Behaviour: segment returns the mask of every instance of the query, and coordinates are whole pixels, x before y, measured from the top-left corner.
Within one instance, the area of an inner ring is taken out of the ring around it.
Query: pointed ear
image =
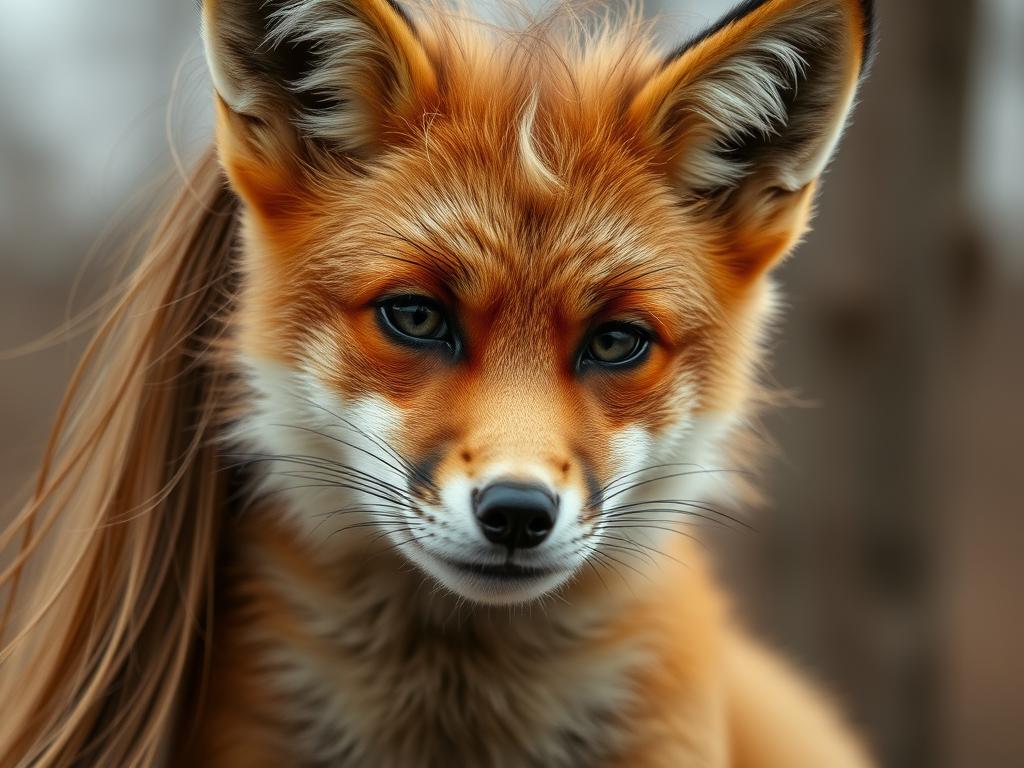
[[[786,253],[805,230],[815,184],[827,164],[844,128],[870,47],[872,24],[872,0],[747,0],[716,26],[674,52],[632,100],[627,114],[685,199],[707,201],[735,238],[730,244],[729,267],[741,277],[755,277]]]
[[[238,191],[252,204],[271,206],[294,186],[296,172],[330,156],[343,156],[368,161],[398,126],[416,117],[437,90],[434,70],[410,20],[392,0],[203,0],[203,35],[209,64],[218,99],[218,146],[222,161]]]

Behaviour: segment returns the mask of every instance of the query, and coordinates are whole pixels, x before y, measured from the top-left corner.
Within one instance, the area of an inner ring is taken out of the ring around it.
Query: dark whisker
[[[603,511],[602,516],[609,519],[626,517],[632,514],[641,514],[647,511],[653,511],[687,515],[704,519],[732,528],[725,521],[738,525],[748,530],[757,532],[755,527],[745,521],[706,504],[690,500],[674,499],[659,499],[619,505]],[[647,505],[660,505],[669,505],[669,508],[652,507]],[[708,514],[702,514],[691,510],[699,510]],[[685,509],[671,509],[678,506]]]
[[[408,509],[395,505],[391,505],[375,504],[371,503],[348,506],[317,513],[312,517],[329,517],[360,512],[376,516],[399,517],[403,519],[409,519]]]
[[[614,477],[599,490],[603,493],[611,489],[611,487],[625,479],[639,474],[657,469],[662,469],[672,467],[687,466],[696,467],[699,469],[703,469],[700,465],[690,462],[666,462],[643,467]]]
[[[597,577],[601,583],[606,592],[609,590],[608,586],[602,575],[593,562],[591,558],[588,556],[584,558],[584,561]]]
[[[356,425],[348,419],[335,413],[321,404],[309,398],[303,398],[307,402],[323,411],[346,427],[369,440],[382,449],[386,451],[404,467],[406,471],[414,475],[427,487],[435,491],[439,490],[432,480],[411,461],[384,439],[377,435],[372,435]]]
[[[404,503],[413,504],[415,500],[402,498],[388,489],[365,483],[358,479],[354,479],[329,475],[325,478],[324,476],[296,470],[287,471],[279,470],[268,474],[304,480],[323,481],[331,485],[335,488],[361,492],[383,501],[391,503]]]
[[[638,541],[626,535],[625,540],[647,552],[669,559],[680,565],[686,566],[686,563],[656,547],[647,543]],[[617,546],[603,543],[608,539],[619,540],[623,540],[623,537],[615,536],[598,531],[594,534],[594,538],[600,540],[603,546]],[[653,561],[653,557],[649,556]]]
[[[637,568],[616,558],[608,553],[605,548],[604,550],[599,550],[601,554],[622,566],[628,568],[638,575],[645,579],[649,577]]]
[[[591,553],[590,558],[587,562],[593,562],[593,559],[596,558],[596,565],[600,565],[601,567],[609,570],[617,576],[628,586],[630,586],[628,581],[611,560],[600,550],[595,549]]]
[[[429,538],[430,538],[431,534],[424,534],[426,535],[416,536],[406,540],[394,543],[390,546],[376,552],[375,555],[380,555],[400,548],[409,544]],[[389,533],[395,533],[400,531],[393,531]],[[412,529],[407,529],[411,532],[412,532]]]
[[[413,502],[414,498],[399,486],[394,485],[363,474],[346,467],[330,468],[314,466],[307,470],[273,470],[267,474],[273,475],[292,476],[324,480],[331,477],[335,482],[340,481],[357,484],[363,488],[368,488],[383,492],[392,494],[396,499]]]
[[[293,429],[310,433],[345,446],[376,460],[393,471],[400,475],[404,475],[402,468],[388,461],[378,454],[354,443],[310,427],[297,425],[281,424],[274,424],[271,426],[287,429]]]
[[[280,455],[256,453],[241,453],[232,455],[256,457],[249,463],[257,463],[261,461],[272,461],[276,459],[296,461],[303,461],[310,465],[326,471],[342,471],[356,475],[383,487],[390,489],[401,495],[411,498],[404,488],[351,465],[340,463],[328,457],[294,454]]]
[[[595,534],[595,537],[599,537],[603,542],[616,541],[620,544],[606,544],[610,547],[619,547],[636,553],[643,556],[654,565],[656,562],[649,552],[645,551],[643,546],[626,536],[620,536],[609,534]]]
[[[267,499],[275,495],[306,489],[320,489],[337,488],[338,486],[336,481],[325,480],[321,482],[309,483],[278,487],[267,490],[261,492],[260,499]],[[364,507],[382,507],[387,506],[394,510],[407,509],[406,505],[395,502],[389,502],[385,503],[379,503],[365,504]],[[295,473],[272,473],[292,477],[296,476]],[[321,515],[326,513],[317,513]]]
[[[362,521],[348,524],[332,531],[327,538],[332,538],[337,535],[350,531],[365,528],[372,528],[380,530],[385,534],[391,532],[397,532],[406,529],[410,529],[413,521],[407,520],[400,524],[398,522],[376,521]]]
[[[250,465],[261,463],[276,462],[295,464],[307,467],[347,481],[358,481],[371,484],[382,491],[391,493],[400,499],[412,502],[416,500],[404,488],[374,476],[358,468],[336,462],[327,458],[303,455],[240,454],[235,455],[252,457],[246,463]],[[321,477],[316,479],[325,479]]]
[[[666,462],[647,466],[614,477],[601,489],[602,493],[607,492],[615,485],[630,477],[658,469],[687,466],[696,468],[678,476],[721,473],[744,474],[751,474],[747,471],[733,468],[707,468],[693,462]]]
[[[672,526],[672,521],[645,521],[641,524],[637,525],[616,525],[608,526],[609,530],[623,529],[639,531],[642,530],[657,530],[682,536],[693,541],[706,550],[706,545],[700,538]],[[666,525],[657,525],[652,523],[666,522]]]

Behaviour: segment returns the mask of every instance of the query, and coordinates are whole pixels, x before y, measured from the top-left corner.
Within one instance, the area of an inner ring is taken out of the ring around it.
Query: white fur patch
[[[642,571],[658,565],[663,539],[716,519],[715,502],[727,501],[733,478],[729,468],[720,465],[720,451],[737,419],[731,414],[693,416],[687,408],[696,404],[688,387],[682,386],[680,410],[682,414],[676,423],[657,435],[639,427],[627,427],[613,437],[611,450],[618,459],[618,471],[606,487],[601,513],[590,542],[591,549],[598,553],[605,547],[616,558],[627,562],[629,568]]]
[[[283,507],[314,544],[321,546],[346,526],[376,520],[383,532],[407,532],[420,525],[405,501],[409,484],[399,459],[388,451],[402,420],[398,410],[381,397],[366,397],[347,403],[318,383],[313,375],[288,370],[282,366],[249,358],[244,364],[253,393],[251,410],[230,437],[244,447],[242,458],[261,467],[262,492],[282,495]]]
[[[302,113],[299,124],[311,135],[335,142],[342,148],[355,149],[371,141],[375,127],[369,105],[364,103],[366,78],[383,62],[389,62],[394,54],[385,49],[379,35],[360,19],[354,8],[334,0],[295,0],[270,15],[272,26],[267,45],[312,44],[319,55],[316,64],[308,73],[288,85],[295,94],[325,94],[336,100],[344,108]]]
[[[521,164],[528,178],[536,185],[543,188],[552,188],[556,189],[562,187],[562,181],[558,176],[544,161],[537,150],[535,143],[534,130],[535,121],[538,104],[538,94],[534,92],[524,109],[518,128],[517,134]]]
[[[340,0],[293,0],[279,4],[275,10],[261,8],[262,3],[239,0],[205,4],[203,34],[208,63],[216,90],[233,111],[274,121],[283,118],[289,110],[281,102],[290,99],[298,109],[294,119],[307,135],[332,142],[342,150],[356,152],[372,143],[376,126],[370,98],[386,100],[389,94],[371,93],[375,84],[382,84],[396,75],[396,55],[380,31],[374,28],[355,4]],[[309,69],[288,81],[286,73],[274,71],[278,63],[274,52],[292,47],[303,48],[313,54]],[[264,36],[261,14],[268,30]]]
[[[694,144],[678,168],[680,180],[687,188],[701,190],[732,186],[753,169],[747,164],[729,157],[722,149],[750,137],[760,137],[767,140],[786,132],[792,122],[785,99],[790,89],[802,87],[833,89],[837,100],[843,100],[836,72],[827,71],[811,73],[818,85],[802,79],[807,72],[807,63],[800,51],[830,45],[825,33],[831,29],[841,29],[842,17],[837,9],[821,2],[805,2],[788,11],[741,50],[725,59],[680,94],[687,115],[695,115]],[[782,188],[793,190],[800,189],[821,172],[841,132],[849,103],[803,118],[819,123],[820,143],[809,149],[803,146],[794,152],[795,156],[770,161],[779,177],[775,182]],[[810,157],[799,156],[810,151]]]

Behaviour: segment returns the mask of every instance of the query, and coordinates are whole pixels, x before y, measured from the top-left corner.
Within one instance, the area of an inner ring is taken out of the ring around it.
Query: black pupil
[[[441,328],[441,315],[434,307],[424,304],[411,303],[393,305],[391,309],[395,324],[404,332],[410,335],[418,337],[434,337]]]
[[[410,319],[411,325],[414,327],[418,327],[426,324],[430,317],[430,311],[426,306],[418,305],[410,309],[406,309]]]
[[[635,334],[620,330],[607,330],[594,337],[593,350],[596,357],[600,360],[606,362],[615,362],[628,358],[634,351],[639,341]]]

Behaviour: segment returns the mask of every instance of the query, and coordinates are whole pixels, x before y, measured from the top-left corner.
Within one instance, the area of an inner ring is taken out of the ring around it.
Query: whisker
[[[635,567],[616,558],[605,550],[599,550],[602,556],[609,558],[618,564],[631,570],[643,578],[648,579],[650,578]]]
[[[584,561],[597,577],[601,583],[606,592],[609,590],[607,582],[606,582],[589,555],[584,556]]]
[[[408,495],[406,491],[399,486],[386,480],[351,465],[340,463],[328,457],[312,456],[300,454],[291,454],[286,456],[290,460],[301,460],[312,466],[316,466],[325,471],[331,471],[353,475],[378,485],[397,492]],[[271,461],[275,459],[284,460],[284,456],[276,456],[264,454],[265,460]]]
[[[690,462],[667,462],[647,466],[613,477],[609,482],[600,488],[601,493],[608,491],[611,487],[627,478],[646,472],[658,469],[681,466],[690,466],[700,468],[700,465]]]
[[[316,489],[338,488],[337,481],[322,481],[324,482],[308,483],[278,487],[263,491],[260,496],[261,499],[267,499],[276,495],[304,489]],[[363,505],[367,507],[373,506],[378,507],[383,507],[387,506],[395,510],[402,509],[407,509],[406,505],[400,504],[396,502],[376,502]],[[296,473],[289,473],[284,476],[290,476],[294,477]],[[285,473],[272,473],[276,475],[282,475]],[[319,516],[325,513],[318,513]],[[296,479],[305,479],[300,477]]]
[[[293,478],[303,480],[323,481],[335,488],[357,491],[389,503],[407,503],[412,506],[415,500],[402,498],[393,493],[389,494],[389,490],[364,483],[359,480],[341,477],[327,477],[296,470],[286,471],[280,470],[269,473],[269,475]]]
[[[348,481],[356,481],[371,484],[384,492],[388,492],[401,500],[415,503],[416,499],[403,488],[371,475],[357,468],[342,464],[326,458],[297,455],[247,454],[253,457],[246,463],[251,464],[278,462],[305,466],[320,472],[326,473],[330,477],[335,477]],[[326,478],[315,476],[307,479],[324,479]],[[278,471],[270,474],[285,474]]]
[[[345,426],[366,438],[388,453],[405,467],[407,471],[415,475],[424,484],[433,490],[439,490],[432,480],[425,474],[411,461],[380,436],[370,434],[348,419],[335,413],[321,404],[309,398],[303,398],[308,403],[320,409]]]
[[[318,532],[326,524],[329,519],[362,512],[372,516],[373,520],[360,521],[360,523],[355,523],[350,527],[390,526],[410,523],[411,518],[407,515],[395,513],[381,513],[373,512],[361,507],[351,507],[347,508],[341,508],[313,516],[322,518],[314,528],[314,532]],[[348,526],[341,530],[349,530]],[[332,537],[336,531],[327,538]]]
[[[636,525],[609,526],[609,530],[615,530],[620,528],[639,531],[642,530],[657,530],[682,536],[696,543],[703,549],[707,548],[705,543],[699,538],[687,532],[671,526],[671,521],[652,521]],[[659,522],[664,522],[668,525],[662,525],[652,524]]]
[[[609,534],[598,534],[603,542],[621,542],[618,544],[606,544],[610,547],[618,547],[635,553],[644,557],[653,564],[657,564],[649,552],[644,551],[640,544],[625,536],[620,536]]]
[[[756,528],[745,521],[708,505],[688,500],[679,500],[665,499],[637,502],[617,506],[602,512],[602,517],[609,519],[623,518],[633,514],[643,514],[649,512],[666,513],[684,515],[707,520],[731,529],[736,530],[728,523],[733,523],[747,530],[756,532]],[[658,504],[672,505],[668,507],[646,506]],[[676,505],[684,509],[673,509]],[[692,511],[696,509],[708,514]]]
[[[432,533],[419,536],[414,536],[406,540],[394,543],[390,546],[380,549],[368,554],[363,562],[368,562],[372,559],[386,554],[418,541],[424,540],[431,537]],[[400,528],[392,531],[384,532],[372,539],[370,543],[374,543],[385,536],[403,532]],[[415,531],[412,527],[405,530],[411,533]]]
[[[652,478],[645,479],[632,483],[621,489],[617,489],[614,493],[604,496],[604,501],[614,498],[639,487],[653,483],[675,478],[702,474],[734,472],[735,473],[742,472],[739,470],[733,470],[721,469],[709,470],[705,469],[685,472],[671,473]]]
[[[404,507],[371,503],[348,506],[317,513],[311,517],[324,517],[339,516],[345,514],[360,512],[361,511],[371,515],[390,516],[401,517],[404,519],[409,519],[408,510]]]
[[[630,586],[628,582],[615,566],[613,562],[607,558],[601,550],[593,549],[588,557],[588,562],[595,562],[595,564],[605,569],[609,570],[617,576],[628,586]]]
[[[306,426],[277,423],[270,426],[272,426],[284,429],[292,429],[305,432],[316,435],[352,449],[378,461],[393,471],[401,475],[405,475],[402,469],[388,461],[378,454],[354,443],[316,429]]]
[[[625,540],[647,552],[669,559],[680,565],[686,566],[687,564],[677,558],[654,546],[643,542],[638,541],[626,535]],[[615,536],[613,538],[610,534],[602,533],[596,533],[595,538],[604,542],[607,538],[611,538],[621,541],[622,537]],[[654,562],[656,562],[650,553],[647,556]],[[613,544],[606,546],[617,546]]]
[[[380,521],[359,521],[361,522],[351,523],[335,530],[330,533],[327,538],[329,539],[346,532],[366,528],[384,529],[381,533],[395,532],[399,532],[407,528],[411,528],[411,524],[400,525],[396,522]]]

